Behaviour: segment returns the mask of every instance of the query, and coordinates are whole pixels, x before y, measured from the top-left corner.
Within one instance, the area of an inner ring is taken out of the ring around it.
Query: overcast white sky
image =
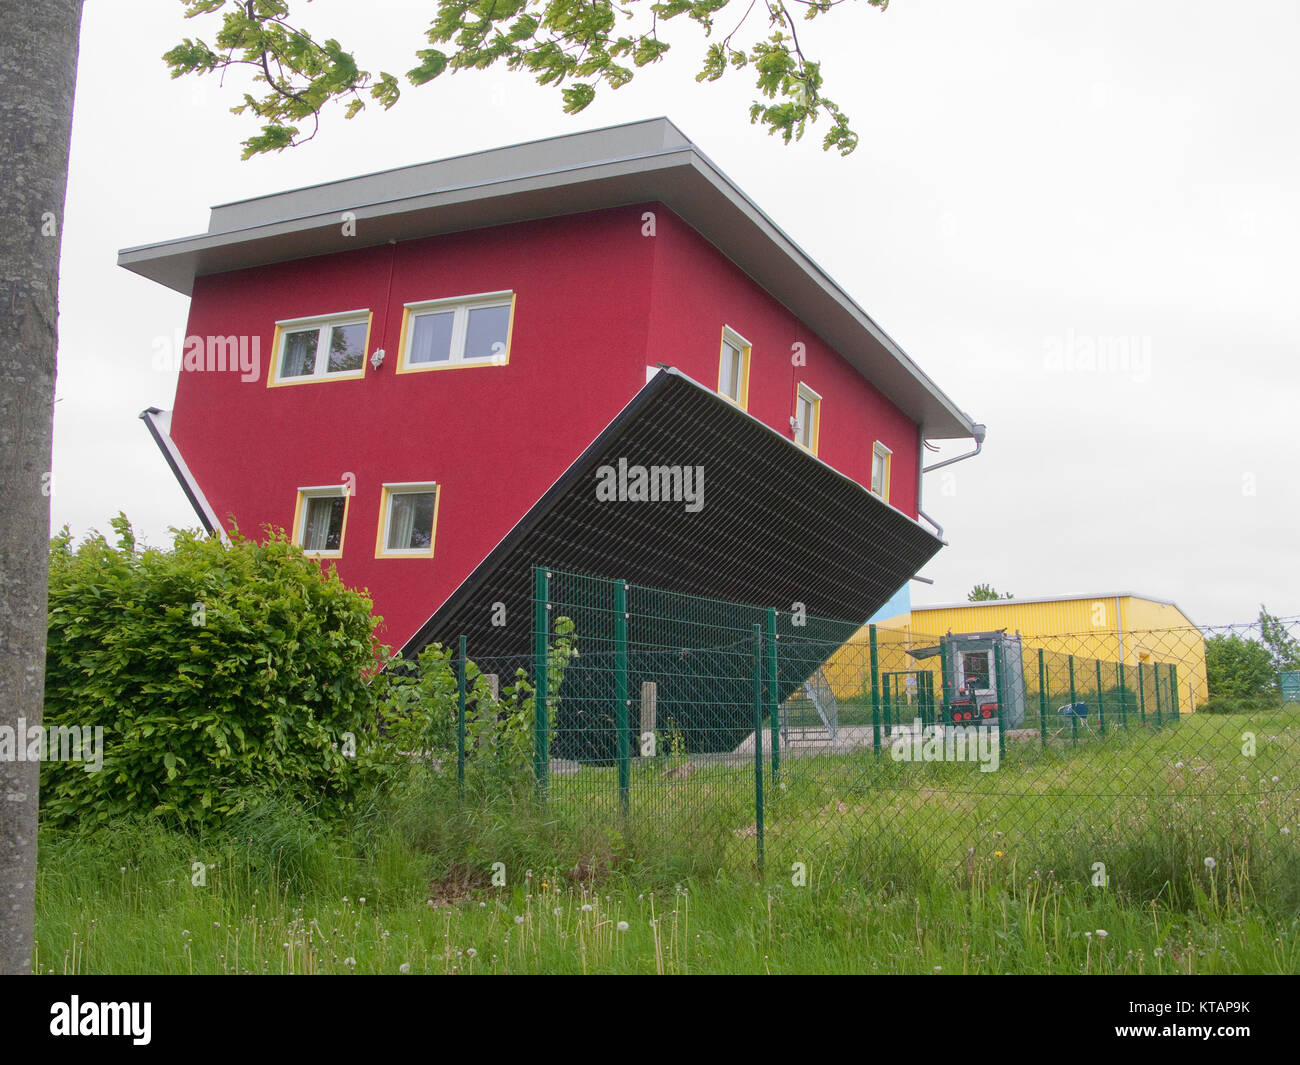
[[[1275,614],[1300,615],[1297,528],[1300,524],[1300,314],[1296,297],[1300,240],[1300,63],[1300,3],[1270,0],[1227,6],[1202,0],[1103,0],[1045,4],[1037,0],[895,0],[886,13],[848,5],[800,33],[806,51],[823,58],[828,93],[852,115],[863,142],[848,159],[821,152],[818,131],[788,149],[746,121],[751,85],[744,74],[709,87],[693,83],[702,37],[683,23],[671,59],[574,117],[561,114],[557,93],[505,72],[460,74],[414,89],[388,114],[372,107],[351,122],[332,112],[315,142],[278,155],[239,162],[250,121],[230,115],[241,78],[171,81],[160,54],[186,34],[212,38],[212,19],[186,22],[176,0],[88,0],[85,9],[63,248],[53,522],[83,533],[123,509],[150,543],[166,543],[168,526],[197,522],[137,416],[145,406],[171,407],[176,375],[152,369],[153,339],[185,327],[188,300],[115,266],[118,248],[204,231],[209,205],[345,176],[660,114],[670,117],[881,324],[957,403],[990,430],[983,455],[926,478],[924,508],[942,524],[950,544],[926,570],[935,586],[912,585],[914,602],[958,601],[980,580],[1022,596],[1131,590],[1176,601],[1203,626],[1253,619],[1262,600]],[[368,69],[408,70],[434,6],[427,0],[317,0],[305,10],[318,37],[336,35]],[[1102,347],[1127,357],[1090,367],[1086,355]]]

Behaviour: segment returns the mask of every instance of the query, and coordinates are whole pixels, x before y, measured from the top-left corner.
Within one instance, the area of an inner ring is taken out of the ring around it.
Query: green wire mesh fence
[[[533,732],[533,772],[538,799],[563,826],[635,845],[649,835],[715,856],[717,865],[799,877],[847,876],[884,885],[917,887],[931,876],[1081,878],[1104,888],[1115,878],[1149,896],[1247,890],[1285,906],[1300,904],[1300,787],[1300,706],[1270,700],[1208,712],[1202,635],[1145,633],[1118,662],[1060,649],[1089,643],[1054,637],[1050,650],[1007,632],[927,634],[813,617],[799,608],[778,611],[540,568],[534,571],[532,662],[507,664],[539,680]]]

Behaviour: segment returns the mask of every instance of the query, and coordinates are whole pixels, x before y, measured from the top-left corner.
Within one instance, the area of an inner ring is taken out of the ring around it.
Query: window
[[[870,490],[884,500],[888,502],[890,485],[891,450],[877,441],[873,448]]]
[[[721,347],[718,386],[718,393],[735,403],[743,409],[747,407],[751,344],[729,327],[724,326]]]
[[[326,379],[356,379],[364,376],[371,314],[365,310],[326,317],[283,321],[276,324],[273,346],[275,358],[267,385],[295,384]]]
[[[993,686],[990,671],[990,657],[987,651],[978,652],[962,652],[960,656],[961,662],[961,671],[960,684],[964,691],[969,692],[992,690]]]
[[[376,546],[376,557],[432,557],[440,492],[435,482],[410,483],[385,484],[382,490],[380,510],[380,525]]]
[[[512,326],[514,295],[509,291],[466,297],[405,304],[397,373],[468,366],[505,365],[508,361]]]
[[[293,541],[310,554],[328,557],[341,556],[349,497],[346,486],[325,486],[299,489],[294,522]]]
[[[795,442],[815,455],[818,449],[821,396],[801,382],[797,388],[793,425]]]

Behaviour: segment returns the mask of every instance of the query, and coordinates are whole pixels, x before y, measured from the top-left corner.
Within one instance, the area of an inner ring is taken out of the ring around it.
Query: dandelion
[[[619,932],[625,932],[628,930],[629,926],[628,922],[624,921],[618,921],[616,927]]]
[[[1204,864],[1207,870],[1213,870],[1217,864],[1216,860],[1212,857],[1206,857],[1204,860]]]
[[[466,949],[465,953],[467,957],[471,959],[475,958],[477,954],[477,950],[471,947]]]
[[[353,968],[357,965],[355,957],[349,956],[344,959],[343,964],[349,968]]]
[[[399,967],[399,972],[404,974],[410,972],[411,967],[409,963],[402,963]]]
[[[1097,929],[1095,935],[1100,939],[1104,940],[1108,936],[1108,932],[1103,929]]]
[[[1003,858],[1003,853],[1000,849],[994,852],[994,856],[997,858]]]

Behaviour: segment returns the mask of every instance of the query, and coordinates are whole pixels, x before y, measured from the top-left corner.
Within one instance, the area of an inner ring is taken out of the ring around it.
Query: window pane
[[[435,492],[430,492],[393,494],[390,498],[390,509],[387,544],[387,550],[428,550],[432,544]]]
[[[365,322],[331,327],[330,333],[330,346],[327,373],[354,371],[362,368],[367,328]]]
[[[724,341],[722,356],[722,367],[720,377],[720,392],[738,402],[740,398],[743,360],[742,352],[732,344]]]
[[[306,502],[306,518],[301,546],[310,551],[336,551],[340,549],[346,500],[343,496],[311,497]]]
[[[464,359],[505,357],[510,317],[510,305],[471,308],[468,313],[468,321]]]
[[[314,372],[318,342],[319,331],[316,327],[311,329],[285,333],[283,340],[283,354],[280,371],[280,377],[291,377],[309,375]]]
[[[418,364],[448,361],[451,354],[451,341],[454,312],[453,311],[414,315],[410,352],[407,360],[411,364]]]
[[[877,452],[873,455],[871,491],[882,495],[884,486],[884,456]]]
[[[807,447],[811,447],[814,408],[812,401],[800,395],[798,408],[799,434],[800,442]]]

